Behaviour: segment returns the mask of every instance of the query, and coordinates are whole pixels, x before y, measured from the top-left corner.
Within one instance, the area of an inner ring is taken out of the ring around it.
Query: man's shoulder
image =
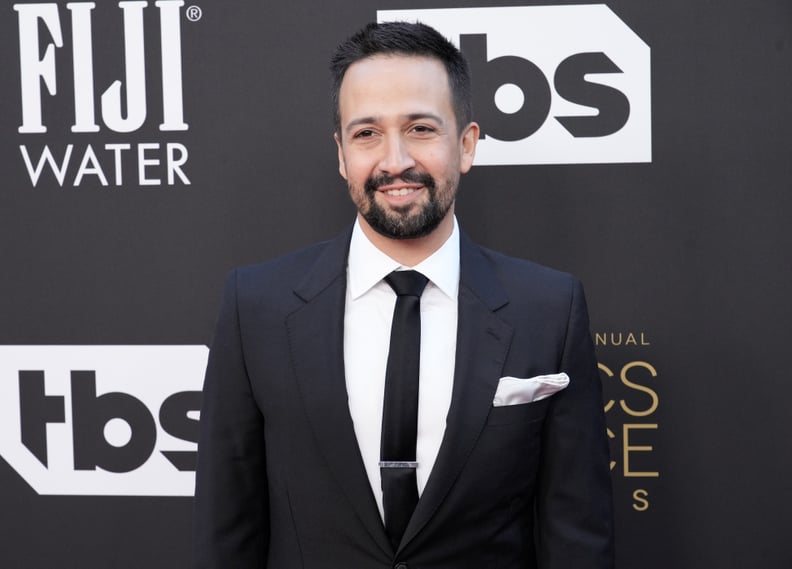
[[[480,258],[485,261],[479,266],[491,276],[482,279],[474,277],[473,292],[485,298],[495,298],[508,304],[507,311],[522,314],[541,314],[546,318],[550,318],[554,315],[567,313],[576,298],[583,299],[582,286],[577,278],[569,273],[546,266],[530,260],[513,256],[484,247],[479,247]]]
[[[514,282],[523,285],[530,283],[539,284],[543,286],[558,287],[564,288],[575,285],[579,280],[570,273],[523,258],[510,255],[482,246],[478,246],[481,253],[487,260],[501,281],[505,283]]]
[[[264,279],[279,275],[293,274],[297,275],[302,274],[313,264],[331,241],[327,240],[309,245],[293,251],[259,262],[240,266],[233,269],[241,277],[247,279]]]
[[[294,288],[311,277],[331,279],[344,271],[349,238],[348,230],[337,237],[316,243],[262,262],[237,267],[231,271],[229,278],[234,280],[239,290],[251,289],[276,291],[280,288]]]

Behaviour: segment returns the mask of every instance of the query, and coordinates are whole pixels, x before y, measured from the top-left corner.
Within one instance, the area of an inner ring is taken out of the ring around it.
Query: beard
[[[367,179],[364,186],[364,195],[357,205],[360,213],[367,223],[378,233],[388,238],[400,240],[421,238],[432,233],[446,216],[453,202],[454,192],[447,187],[439,192],[434,178],[427,173],[421,173],[409,168],[396,177],[386,175],[372,176]],[[391,208],[388,212],[376,201],[377,187],[393,184],[396,179],[409,183],[418,183],[426,188],[428,196],[427,202],[419,206],[412,204]]]

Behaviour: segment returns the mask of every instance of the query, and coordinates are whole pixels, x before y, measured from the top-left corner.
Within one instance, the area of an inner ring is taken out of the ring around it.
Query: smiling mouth
[[[387,195],[392,196],[405,196],[414,193],[419,188],[400,188],[398,189],[380,190]]]
[[[412,169],[407,169],[399,175],[392,175],[382,174],[369,177],[364,184],[364,192],[372,198],[377,194],[393,199],[394,204],[397,200],[406,201],[413,198],[411,196],[416,193],[421,193],[425,190],[428,191],[430,196],[433,195],[435,184],[433,178],[428,174],[424,173],[420,173]]]

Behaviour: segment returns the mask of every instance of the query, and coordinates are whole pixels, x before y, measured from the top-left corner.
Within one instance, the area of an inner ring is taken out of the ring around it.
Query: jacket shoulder
[[[294,285],[301,280],[331,242],[329,240],[310,245],[301,249],[258,263],[237,267],[230,272],[235,275],[240,288],[264,286],[270,286],[279,283],[290,283]]]
[[[516,289],[524,292],[528,290],[542,290],[550,292],[570,291],[580,285],[579,280],[574,275],[525,259],[511,256],[480,246],[481,253],[488,261],[498,279],[507,290],[512,290]]]

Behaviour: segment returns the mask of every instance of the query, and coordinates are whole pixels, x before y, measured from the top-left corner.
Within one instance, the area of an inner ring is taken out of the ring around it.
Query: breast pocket
[[[490,410],[487,422],[487,426],[503,425],[515,423],[528,423],[542,420],[545,416],[550,403],[551,398],[549,397],[538,401],[521,404],[496,407],[493,406]]]

